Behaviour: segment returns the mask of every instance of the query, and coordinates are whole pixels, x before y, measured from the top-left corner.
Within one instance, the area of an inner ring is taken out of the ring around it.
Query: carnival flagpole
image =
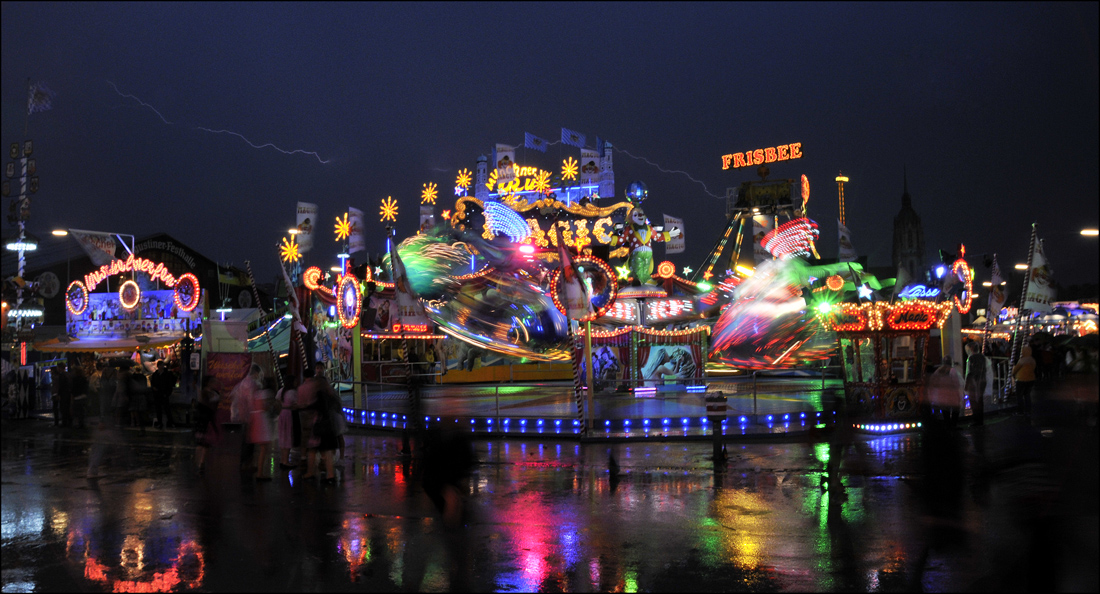
[[[282,375],[278,370],[278,361],[272,343],[270,331],[265,331],[266,340],[272,359],[272,371],[276,378],[276,381],[280,389],[284,388]],[[257,287],[255,282],[250,260],[245,261],[253,296],[256,301],[256,306],[260,313],[261,324],[265,313],[264,312]]]
[[[1013,342],[1008,365],[1010,371],[1015,365],[1020,348],[1021,335],[1020,334],[1020,324],[1025,315],[1025,307],[1033,261],[1036,238],[1036,231],[1037,223],[1032,223],[1031,235],[1028,252],[1027,267],[1021,293],[1019,300],[1016,322],[1013,334]],[[1008,380],[1008,385],[1015,391],[1015,382],[1010,373]]]
[[[985,355],[991,324],[991,316],[990,305],[992,301],[993,291],[996,289],[991,282],[990,294],[987,298],[986,316],[986,322],[983,331],[981,349],[981,354]],[[991,266],[991,280],[994,281],[992,273],[993,268]],[[994,262],[996,262],[996,253],[993,254]]]

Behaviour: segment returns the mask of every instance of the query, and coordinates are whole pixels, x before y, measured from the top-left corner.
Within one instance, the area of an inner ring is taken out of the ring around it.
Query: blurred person
[[[157,362],[156,369],[150,379],[157,425],[162,430],[175,426],[171,416],[170,397],[176,383],[176,376],[168,369],[165,361],[162,359]]]
[[[927,391],[929,404],[932,408],[933,415],[942,411],[943,419],[949,426],[954,426],[958,420],[962,404],[964,386],[960,375],[953,365],[951,357],[945,356],[942,360],[942,364],[933,372],[927,383]]]
[[[99,384],[98,389],[100,416],[104,420],[109,419],[113,408],[113,402],[117,388],[117,369],[109,364],[104,364],[99,374]]]
[[[274,378],[267,378],[261,388],[255,391],[251,399],[248,424],[247,441],[253,445],[254,451],[253,465],[255,469],[254,478],[261,480],[271,480],[270,467],[268,462],[271,452],[271,445],[274,435],[274,418],[279,413],[276,409],[274,394]]]
[[[52,376],[52,401],[54,416],[54,426],[64,425],[65,421],[64,418],[69,415],[69,406],[71,396],[69,379],[66,373],[64,364],[59,363],[54,366]]]
[[[76,421],[78,428],[84,429],[85,425],[86,409],[89,387],[89,382],[85,374],[81,365],[78,364],[73,366],[73,370],[70,379],[70,390],[72,394],[72,414]]]
[[[120,368],[116,372],[115,390],[111,402],[114,413],[114,420],[116,425],[120,427],[127,425],[127,419],[129,419],[129,372]]]
[[[316,420],[314,426],[314,435],[317,445],[317,449],[321,456],[326,477],[323,482],[333,483],[337,480],[334,467],[334,455],[339,446],[339,425],[340,407],[338,399],[333,390],[327,388],[327,381],[322,379],[318,382],[326,385],[317,388],[316,397],[313,405],[316,413]],[[313,381],[318,381],[316,375]]]
[[[258,391],[262,389],[264,380],[263,370],[258,364],[252,363],[247,377],[235,386],[230,394],[230,419],[232,423],[240,423],[244,438],[240,454],[240,470],[249,470],[253,462],[253,458],[256,447],[254,443],[249,440],[250,422],[252,413],[253,401]]]
[[[89,460],[86,474],[86,478],[91,479],[97,479],[105,476],[101,471],[105,456],[109,449],[109,444],[112,439],[112,428],[111,424],[106,417],[100,417],[97,421],[91,424],[91,432],[92,444],[89,451]]]
[[[1023,346],[1021,350],[1021,356],[1012,370],[1012,376],[1015,382],[1016,391],[1018,398],[1018,404],[1021,414],[1030,415],[1032,407],[1032,391],[1036,378],[1036,361],[1032,356],[1032,350],[1030,346]]]
[[[965,391],[970,398],[973,415],[973,424],[981,426],[984,422],[984,398],[988,378],[986,374],[987,370],[986,357],[980,353],[980,345],[973,341],[966,344]]]
[[[131,420],[131,426],[137,426],[140,430],[141,435],[145,434],[147,422],[148,398],[149,387],[147,378],[140,370],[141,366],[137,366],[130,374],[126,382],[127,398]]]
[[[218,444],[221,436],[221,429],[216,416],[221,396],[217,388],[215,376],[207,374],[203,377],[201,391],[195,403],[195,421],[194,430],[196,446],[196,470],[201,476],[205,470],[205,460],[210,448]]]
[[[280,450],[279,461],[280,468],[288,470],[294,467],[291,461],[291,449],[300,446],[300,431],[298,419],[298,413],[295,409],[297,405],[297,379],[289,374],[284,376],[284,387],[280,389],[275,398],[281,404],[277,424],[278,441]]]
[[[323,363],[318,362],[314,367],[306,368],[304,372],[306,379],[297,391],[297,409],[299,413],[301,434],[300,441],[304,459],[301,463],[306,464],[306,473],[302,475],[303,479],[315,478],[319,442],[318,438],[314,433],[315,426],[318,420],[317,403],[320,397],[319,392],[325,388],[317,376],[323,374]]]
[[[443,429],[432,429],[425,437],[425,454],[423,462],[422,486],[426,494],[441,514],[445,527],[452,530],[464,525],[466,517],[464,493],[468,492],[467,480],[477,461],[470,438],[463,432],[450,427]]]

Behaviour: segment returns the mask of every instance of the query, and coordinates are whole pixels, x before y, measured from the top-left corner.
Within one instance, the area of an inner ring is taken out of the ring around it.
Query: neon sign
[[[783,145],[739,153],[728,154],[722,156],[722,169],[736,168],[792,159],[802,158],[801,143],[792,143]]]
[[[345,328],[354,328],[358,323],[361,310],[361,298],[358,279],[353,274],[346,274],[339,279],[335,292],[337,301],[336,307],[341,325]]]
[[[85,275],[84,283],[88,291],[94,290],[97,284],[109,276],[131,271],[148,273],[151,280],[163,282],[168,288],[173,288],[179,280],[169,272],[163,263],[157,263],[147,259],[130,255],[127,260],[116,260],[107,265],[103,265],[97,270]]]
[[[511,173],[505,172],[502,176],[498,170],[494,170],[490,175],[486,185],[490,191],[496,190],[501,195],[525,191],[531,191],[546,193],[550,190],[550,173],[531,166],[514,165],[510,165]],[[502,181],[508,179],[507,183]],[[498,183],[499,179],[503,183]]]
[[[925,299],[937,297],[942,291],[938,288],[921,285],[914,285],[907,288],[900,293],[899,296],[904,299]]]
[[[694,313],[694,303],[689,299],[660,299],[645,303],[646,317],[646,322],[651,323],[688,314]]]

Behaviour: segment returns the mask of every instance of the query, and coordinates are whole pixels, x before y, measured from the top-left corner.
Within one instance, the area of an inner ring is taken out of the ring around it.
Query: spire
[[[907,169],[903,164],[903,194],[902,199],[903,205],[903,209],[911,209],[911,197],[908,191],[907,182]]]

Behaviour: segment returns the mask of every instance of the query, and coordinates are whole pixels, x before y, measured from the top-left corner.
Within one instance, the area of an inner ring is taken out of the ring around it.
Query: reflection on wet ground
[[[474,441],[479,462],[464,493],[470,514],[467,527],[449,531],[420,487],[420,457],[403,458],[399,435],[350,434],[336,485],[302,479],[299,470],[276,472],[273,482],[255,482],[240,470],[239,437],[211,455],[204,477],[195,475],[188,433],[110,434],[103,479],[84,479],[91,440],[87,433],[43,427],[39,421],[5,423],[2,441],[3,591],[261,591],[342,590],[461,591],[873,591],[1019,588],[1029,580],[1047,579],[1053,589],[1096,588],[1096,427],[1058,427],[1048,436],[1017,418],[999,418],[982,428],[957,433],[964,477],[957,516],[939,516],[929,502],[928,468],[922,434],[871,437],[843,454],[844,489],[822,487],[823,468],[837,451],[826,443],[728,444],[728,462],[715,468],[709,443],[580,443],[569,441],[510,440]],[[1053,547],[1058,567],[1037,571],[1024,561],[1040,546]],[[1075,450],[1074,464],[1092,464],[1084,476],[1056,460]],[[619,475],[609,473],[609,454],[618,461]]]

